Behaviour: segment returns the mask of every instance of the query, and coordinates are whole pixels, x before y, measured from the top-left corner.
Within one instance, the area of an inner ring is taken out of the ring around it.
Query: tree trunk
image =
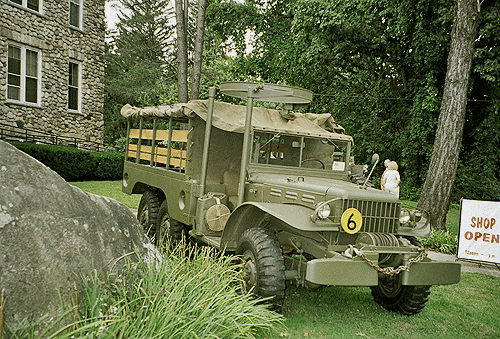
[[[203,51],[204,36],[205,26],[205,20],[206,6],[207,0],[199,0],[199,5],[197,23],[197,30],[195,46],[194,57],[193,71],[191,93],[191,100],[198,99],[200,86],[201,76],[202,57]]]
[[[446,230],[446,216],[450,203],[450,197],[453,184],[455,180],[466,112],[467,96],[471,67],[474,51],[474,44],[476,33],[479,4],[478,0],[456,0],[455,7],[454,23],[451,35],[451,43],[447,66],[447,71],[444,88],[443,96],[433,152],[427,175],[418,205],[419,208],[430,212],[431,228]]]
[[[175,0],[176,22],[177,40],[178,54],[178,96],[179,102],[188,102],[188,86],[187,82],[188,66],[187,43],[187,21],[185,21],[185,13],[187,13],[187,7],[183,9],[183,0]]]

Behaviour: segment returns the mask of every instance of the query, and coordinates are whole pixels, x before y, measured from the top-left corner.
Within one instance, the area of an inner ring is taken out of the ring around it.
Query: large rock
[[[17,328],[23,319],[28,318],[31,323],[48,314],[47,321],[61,314],[60,292],[65,296],[72,292],[75,296],[75,286],[82,293],[81,276],[89,274],[92,269],[103,270],[120,270],[125,260],[123,256],[132,253],[126,257],[137,261],[136,253],[147,260],[153,258],[157,254],[154,247],[145,236],[136,219],[126,206],[112,199],[87,193],[67,183],[56,173],[36,160],[7,143],[0,141],[0,290],[5,289],[5,323],[12,328]]]

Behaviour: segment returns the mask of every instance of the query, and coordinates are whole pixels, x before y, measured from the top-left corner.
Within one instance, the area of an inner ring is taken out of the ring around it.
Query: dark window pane
[[[13,46],[9,46],[8,51],[9,58],[21,59],[21,49],[18,47]]]
[[[20,86],[20,76],[11,74],[8,74],[8,83],[9,85]]]
[[[18,87],[8,86],[7,97],[9,99],[16,100],[20,100],[20,90]]]
[[[29,76],[34,77],[38,77],[38,53],[33,51],[27,50],[26,51],[26,75]]]
[[[21,52],[20,48],[9,46],[8,51],[8,73],[19,74],[20,76],[21,72]]]
[[[78,110],[78,88],[70,87],[68,89],[68,108],[74,110]]]
[[[27,77],[26,80],[26,89],[25,98],[26,102],[38,103],[37,102],[37,97],[38,83],[37,79]]]
[[[22,5],[22,0],[9,0],[12,2],[17,4]]]
[[[69,80],[68,84],[71,86],[76,87],[78,87],[78,64],[72,63],[70,61],[69,66]]]
[[[27,7],[30,9],[37,11],[39,10],[39,0],[28,0],[27,3]]]
[[[70,2],[70,25],[77,27],[79,27],[79,20],[80,14],[79,16],[80,8],[79,4],[72,2]]]
[[[21,71],[21,64],[20,60],[14,59],[10,59],[9,57],[8,64],[8,72],[11,73],[20,75]]]

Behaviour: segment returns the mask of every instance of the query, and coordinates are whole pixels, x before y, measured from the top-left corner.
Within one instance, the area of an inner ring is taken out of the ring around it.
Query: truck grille
[[[397,233],[399,224],[399,218],[401,207],[401,203],[380,202],[353,200],[343,200],[343,209],[345,210],[349,208],[355,208],[360,211],[363,218],[363,225],[361,229],[362,232],[395,233]]]

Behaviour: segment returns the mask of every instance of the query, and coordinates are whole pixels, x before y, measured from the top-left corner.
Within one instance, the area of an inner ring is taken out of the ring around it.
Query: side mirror
[[[379,160],[379,155],[376,153],[372,155],[371,163],[372,165],[378,162]]]

